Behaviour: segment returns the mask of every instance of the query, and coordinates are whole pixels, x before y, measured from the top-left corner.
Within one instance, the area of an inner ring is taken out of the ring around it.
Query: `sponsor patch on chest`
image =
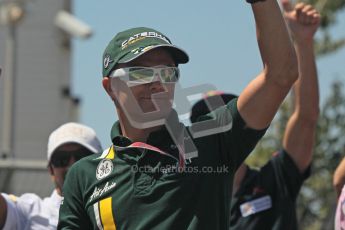
[[[98,165],[96,171],[96,177],[99,181],[100,180],[110,175],[113,170],[114,166],[113,167],[113,162],[109,159],[103,159]]]
[[[110,182],[112,183],[106,182],[106,184],[102,187],[100,187],[100,188],[96,186],[94,190],[92,195],[90,197],[89,201],[91,202],[92,200],[101,196],[105,193],[109,191],[114,189],[116,185],[116,182]]]
[[[272,201],[270,196],[268,195],[261,197],[244,203],[240,205],[240,210],[243,217],[246,217],[253,214],[269,209],[272,207]]]

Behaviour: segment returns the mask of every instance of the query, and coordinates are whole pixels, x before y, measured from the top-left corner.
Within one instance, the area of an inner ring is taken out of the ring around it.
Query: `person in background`
[[[345,230],[345,158],[343,158],[336,169],[333,176],[333,185],[336,192],[337,198],[337,206],[335,216],[335,230]]]
[[[34,230],[43,229],[52,230],[57,228],[59,208],[62,198],[62,188],[66,174],[70,166],[82,158],[102,151],[101,143],[97,137],[95,131],[91,128],[81,124],[71,122],[61,126],[52,132],[49,137],[47,154],[48,164],[48,171],[55,186],[51,196],[42,199],[38,195],[31,193],[24,194],[19,197],[4,193],[0,194],[0,229],[9,230],[20,230],[27,229]]]
[[[337,197],[338,199],[342,191],[345,184],[345,159],[344,157],[337,167],[333,175],[333,186],[336,192]]]
[[[273,154],[272,158],[259,170],[250,169],[246,164],[242,164],[235,174],[231,210],[230,229],[285,229],[289,230],[298,228],[295,203],[300,189],[305,179],[309,177],[317,121],[319,112],[319,98],[317,73],[313,48],[313,39],[319,25],[320,15],[311,5],[300,3],[293,7],[288,0],[282,1],[286,21],[293,37],[298,60],[299,72],[299,77],[293,88],[294,98],[294,110],[287,123],[282,143],[283,149]],[[196,103],[192,108],[190,120],[194,123],[198,116],[209,113],[205,98]],[[210,104],[219,96],[227,103],[238,96],[219,92],[210,92],[206,97]]]

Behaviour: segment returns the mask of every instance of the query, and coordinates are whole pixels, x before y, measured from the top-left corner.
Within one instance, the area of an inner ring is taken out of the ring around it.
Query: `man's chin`
[[[147,108],[141,113],[132,114],[128,116],[127,117],[131,125],[136,128],[140,129],[144,129],[159,126],[164,125],[165,122],[172,110],[171,106],[170,108],[166,108],[162,110],[151,109],[147,109]]]

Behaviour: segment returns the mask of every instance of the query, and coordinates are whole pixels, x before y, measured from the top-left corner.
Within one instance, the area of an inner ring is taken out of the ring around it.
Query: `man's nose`
[[[152,93],[165,92],[165,89],[161,81],[159,76],[158,75],[157,73],[154,78],[152,83],[150,83],[149,88],[150,86],[150,90]]]

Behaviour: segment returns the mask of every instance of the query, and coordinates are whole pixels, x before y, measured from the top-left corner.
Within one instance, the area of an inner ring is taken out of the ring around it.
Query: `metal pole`
[[[15,157],[14,147],[15,127],[15,118],[14,120],[15,112],[15,96],[16,66],[16,32],[14,23],[7,23],[7,29],[8,31],[6,41],[5,65],[3,70],[4,74],[4,84],[3,111],[3,120],[2,127],[3,125],[2,140],[2,157]]]
[[[21,170],[28,170],[41,171],[45,171],[47,170],[47,166],[48,164],[46,160],[36,160],[16,159],[12,159],[10,160],[0,160],[0,169]]]

